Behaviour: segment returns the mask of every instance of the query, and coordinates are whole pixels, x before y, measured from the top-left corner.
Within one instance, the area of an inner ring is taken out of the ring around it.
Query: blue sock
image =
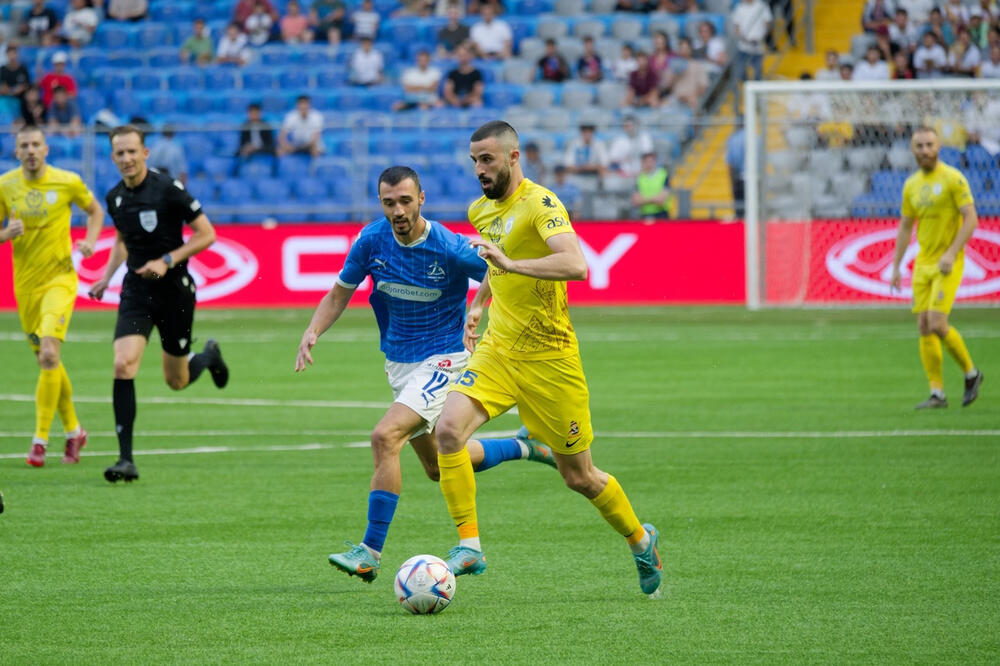
[[[392,520],[399,496],[391,492],[380,490],[372,490],[369,495],[368,524],[363,543],[373,550],[380,553],[383,549],[389,526]]]
[[[519,442],[514,438],[508,438],[504,439],[488,439],[480,440],[484,451],[484,458],[478,467],[474,470],[480,473],[505,461],[520,459],[522,455],[522,451]]]

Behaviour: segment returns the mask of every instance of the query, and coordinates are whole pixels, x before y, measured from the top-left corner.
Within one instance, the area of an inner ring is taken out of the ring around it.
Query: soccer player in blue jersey
[[[487,266],[465,239],[419,214],[425,199],[417,172],[403,165],[385,169],[378,179],[379,197],[385,216],[365,226],[351,249],[335,285],[320,303],[302,337],[295,364],[297,373],[313,362],[311,351],[319,336],[338,320],[359,283],[371,275],[373,288],[370,300],[380,331],[380,348],[386,356],[385,371],[395,399],[370,436],[375,466],[368,501],[368,525],[362,542],[343,553],[330,554],[330,564],[369,583],[375,579],[380,567],[381,553],[401,490],[400,450],[409,440],[430,479],[439,480],[437,445],[433,431],[450,383],[464,371],[470,353],[462,345],[469,278],[482,281]],[[548,446],[512,438],[468,441],[467,446],[474,470],[483,471],[504,461],[525,458],[556,466]]]

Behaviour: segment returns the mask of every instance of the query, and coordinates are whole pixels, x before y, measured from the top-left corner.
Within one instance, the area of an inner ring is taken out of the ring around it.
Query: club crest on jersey
[[[495,244],[500,243],[501,237],[502,221],[500,217],[496,217],[490,224],[487,231],[487,235],[490,241]]]
[[[504,229],[505,229],[505,233],[509,234],[511,231],[514,223],[514,219],[515,218],[511,217],[506,220],[506,221]]]
[[[122,201],[122,197],[120,196],[116,196],[115,200],[115,204],[116,208],[121,206]]]
[[[39,207],[42,203],[42,195],[40,191],[33,189],[26,194],[25,201],[29,208],[35,209]]]
[[[933,188],[933,192],[935,196],[941,194],[942,190],[942,186],[940,183],[936,183]]]
[[[443,267],[435,260],[428,268],[427,273],[427,277],[435,281],[445,280],[446,276],[446,273]]]
[[[156,229],[158,222],[157,214],[155,210],[139,211],[139,219],[141,227],[147,232],[151,232]]]
[[[575,436],[579,435],[579,424],[575,420],[571,420],[569,425],[570,425],[568,432],[569,437]]]
[[[57,200],[57,196],[56,192],[50,191],[45,194],[46,202],[50,205],[55,204]]]

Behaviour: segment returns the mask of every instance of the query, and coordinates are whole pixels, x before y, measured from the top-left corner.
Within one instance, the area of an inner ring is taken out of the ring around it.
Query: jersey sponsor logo
[[[914,241],[907,247],[901,265],[901,289],[897,291],[891,290],[890,283],[897,228],[893,227],[875,231],[854,234],[834,244],[826,253],[825,266],[830,276],[843,285],[864,293],[903,301],[912,299],[912,264],[919,251],[919,245]],[[966,245],[962,283],[957,292],[957,299],[980,297],[1000,293],[1000,267],[994,259],[1000,252],[1000,231],[979,228],[974,233],[972,240]]]
[[[450,368],[452,365],[451,359],[443,359],[437,362],[437,367],[444,369]]]
[[[430,279],[436,281],[445,280],[447,276],[444,268],[435,260],[428,268],[426,275]]]
[[[52,191],[48,191],[45,196],[46,201],[50,206],[56,203],[58,196],[56,192]]]
[[[212,245],[188,260],[187,269],[191,276],[191,280],[183,283],[185,287],[196,293],[198,302],[210,302],[236,293],[251,283],[258,274],[259,266],[256,256],[241,244],[218,236]],[[78,294],[85,299],[91,286],[101,278],[110,253],[116,243],[114,233],[101,238],[96,242],[94,257],[84,260],[79,253],[73,253],[73,262],[79,276]],[[127,271],[123,263],[113,277],[101,303],[114,306],[118,305],[122,282]]]
[[[390,296],[404,300],[419,302],[431,302],[436,300],[440,297],[442,293],[440,289],[431,289],[410,285],[382,281],[378,281],[376,285],[377,290]]]
[[[139,219],[141,227],[146,231],[151,233],[155,230],[158,224],[158,218],[155,210],[139,211]]]
[[[560,216],[547,219],[546,226],[547,229],[553,229],[569,225],[568,221]]]

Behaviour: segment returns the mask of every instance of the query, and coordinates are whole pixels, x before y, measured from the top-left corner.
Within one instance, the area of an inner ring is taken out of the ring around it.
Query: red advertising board
[[[570,283],[570,303],[577,304],[743,303],[745,299],[743,225],[711,222],[669,222],[650,224],[627,222],[583,222],[575,224],[589,267],[588,281]],[[217,243],[189,261],[189,268],[198,285],[198,307],[243,307],[314,306],[332,285],[354,239],[363,225],[358,224],[283,224],[271,229],[248,225],[217,225]],[[94,256],[84,260],[76,256],[80,282],[78,308],[109,307],[116,305],[121,272],[99,305],[86,298],[88,287],[100,277],[114,241],[114,232],[109,229],[101,237]],[[0,309],[14,309],[10,244],[0,245]],[[367,281],[360,286],[352,303],[365,304],[371,288]],[[475,234],[467,223],[446,224],[457,233]],[[73,229],[74,239],[83,236],[83,229]]]
[[[914,237],[907,249],[901,267],[902,284],[899,290],[891,290],[890,283],[898,220],[826,220],[802,222],[768,222],[766,231],[765,304],[771,304],[905,303],[912,299],[910,283],[913,262],[919,249]],[[1000,220],[993,218],[980,219],[979,225],[965,249],[963,279],[956,300],[968,302],[1000,302]]]

